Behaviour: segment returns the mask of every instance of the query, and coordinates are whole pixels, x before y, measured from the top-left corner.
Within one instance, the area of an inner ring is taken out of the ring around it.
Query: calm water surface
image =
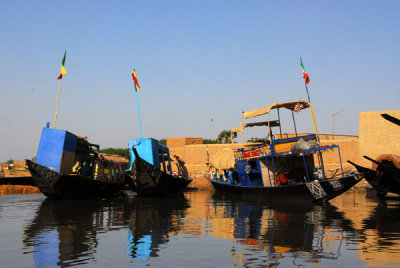
[[[0,195],[0,267],[67,267],[71,266],[90,267],[141,267],[145,266],[162,267],[363,267],[400,267],[400,200],[390,200],[385,203],[367,197],[365,192],[349,192],[322,206],[307,204],[257,202],[214,195],[207,191],[193,191],[185,193],[185,197],[168,199],[142,199],[131,197],[91,200],[58,201],[46,199],[43,195]]]

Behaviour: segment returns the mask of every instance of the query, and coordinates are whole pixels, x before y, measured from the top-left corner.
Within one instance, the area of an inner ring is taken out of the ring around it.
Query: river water
[[[295,267],[400,267],[400,201],[395,199],[384,202],[368,197],[364,190],[350,191],[324,205],[284,203],[279,200],[259,202],[215,195],[208,191],[188,191],[183,197],[164,199],[141,199],[133,196],[107,199],[61,201],[46,199],[42,194],[18,195],[0,195],[0,267],[125,267]]]

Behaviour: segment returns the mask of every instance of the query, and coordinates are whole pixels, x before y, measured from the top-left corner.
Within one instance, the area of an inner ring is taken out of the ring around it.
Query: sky
[[[63,55],[67,51],[65,66],[67,73],[62,80],[56,127],[88,138],[91,143],[99,144],[101,148],[115,147],[126,148],[128,140],[140,137],[136,97],[131,72],[135,69],[141,88],[138,92],[139,107],[143,138],[196,137],[215,139],[222,130],[229,130],[240,125],[241,112],[265,107],[275,102],[308,100],[300,65],[300,56],[311,79],[308,89],[319,133],[358,135],[358,119],[360,112],[398,110],[400,101],[400,1],[278,1],[260,0],[238,1],[234,0],[104,1],[22,1],[0,0],[0,161],[29,159],[36,155],[42,129],[48,121],[53,126],[60,80],[57,80]],[[297,124],[299,129],[304,124],[304,131],[312,131],[309,121],[301,119]]]

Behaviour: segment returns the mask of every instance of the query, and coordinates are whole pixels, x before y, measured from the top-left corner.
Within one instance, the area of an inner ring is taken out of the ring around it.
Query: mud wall
[[[400,119],[400,110],[393,110],[389,111],[363,112],[359,114],[359,162],[362,166],[371,167],[372,163],[364,158],[363,155],[366,155],[374,159],[380,154],[391,154],[400,155],[400,126],[397,125],[383,118],[381,115],[385,113],[394,117]]]

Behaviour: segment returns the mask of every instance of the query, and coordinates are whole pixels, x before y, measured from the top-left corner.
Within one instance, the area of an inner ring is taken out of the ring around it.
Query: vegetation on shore
[[[130,160],[130,157],[129,148],[104,148],[106,149],[102,149],[98,152],[103,153],[110,154],[119,155],[123,157],[128,160]]]
[[[218,137],[215,140],[211,139],[203,139],[203,144],[221,144],[230,143],[232,142],[231,137],[231,133],[233,133],[229,130],[223,130],[219,133]]]

